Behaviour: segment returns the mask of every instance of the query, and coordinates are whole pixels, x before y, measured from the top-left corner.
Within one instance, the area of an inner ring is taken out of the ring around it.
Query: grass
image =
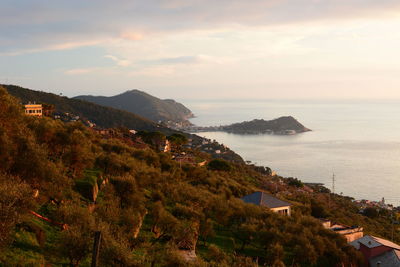
[[[8,250],[4,251],[0,257],[7,265],[0,264],[0,266],[36,266],[40,265],[46,261],[42,253],[42,249],[37,242],[35,234],[27,231],[23,229],[19,229],[15,234],[15,240],[12,246],[10,246]]]
[[[76,190],[86,199],[92,201],[94,201],[94,192],[96,183],[98,187],[100,185],[102,181],[99,177],[101,176],[101,172],[97,170],[91,170],[89,169],[84,171],[84,175],[82,179],[78,180],[76,180],[75,185]]]

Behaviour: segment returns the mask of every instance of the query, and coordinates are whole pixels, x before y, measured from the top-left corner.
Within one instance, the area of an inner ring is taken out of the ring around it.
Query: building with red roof
[[[364,255],[366,262],[365,267],[373,267],[377,266],[382,267],[393,267],[400,266],[400,245],[384,239],[368,235],[349,243],[353,246],[358,250]]]

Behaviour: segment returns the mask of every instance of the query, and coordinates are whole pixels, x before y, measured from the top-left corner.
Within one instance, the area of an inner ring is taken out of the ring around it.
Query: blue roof
[[[400,260],[398,255],[394,249],[391,250],[374,257],[369,260],[370,266],[392,267],[399,266],[400,266]],[[380,262],[380,264],[377,263]]]
[[[271,208],[275,208],[291,206],[292,204],[288,202],[279,199],[271,195],[264,192],[259,191],[249,195],[247,195],[241,198],[244,202],[266,207]]]

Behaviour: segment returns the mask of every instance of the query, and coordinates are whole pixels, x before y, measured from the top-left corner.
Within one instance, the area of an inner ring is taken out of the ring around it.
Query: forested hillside
[[[192,112],[182,104],[170,99],[163,100],[138,90],[131,90],[121,94],[109,97],[85,95],[75,97],[76,99],[80,99],[98,104],[100,105],[112,107],[134,113],[154,121],[156,122],[161,121],[167,121],[182,122],[193,116]]]
[[[171,132],[168,128],[160,126],[153,122],[145,118],[126,111],[115,109],[110,107],[106,107],[82,100],[69,98],[49,93],[36,91],[12,85],[4,85],[10,94],[20,99],[22,103],[32,102],[45,103],[55,105],[55,112],[66,113],[72,113],[79,116],[96,123],[98,126],[107,128],[124,126],[131,129],[142,130],[155,130],[167,132]]]
[[[257,119],[250,121],[245,121],[245,122],[230,124],[232,125],[221,126],[221,130],[226,132],[242,134],[248,133],[253,134],[265,133],[286,134],[287,132],[300,133],[309,131],[311,130],[307,128],[291,116],[283,116],[285,117],[280,117],[276,119],[270,120]]]
[[[388,236],[388,221],[385,216],[372,219],[359,214],[351,200],[325,191],[307,192],[301,189],[301,182],[271,176],[252,166],[210,159],[206,154],[195,154],[210,163],[202,167],[175,161],[169,153],[163,153],[151,148],[138,149],[131,145],[133,141],[123,135],[104,138],[78,122],[66,123],[48,118],[36,118],[25,116],[18,100],[8,94],[4,88],[0,89],[0,266],[90,266],[94,232],[101,231],[102,239],[100,251],[99,266],[346,266],[359,264],[360,256],[341,236],[323,228],[317,217],[334,218],[350,225],[359,224],[364,226],[368,232],[383,236]],[[292,217],[283,216],[252,204],[245,204],[240,198],[257,190],[268,191],[294,203]],[[175,150],[180,151],[181,142],[175,137]]]

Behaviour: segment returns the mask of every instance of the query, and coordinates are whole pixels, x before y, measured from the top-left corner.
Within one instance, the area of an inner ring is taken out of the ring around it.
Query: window
[[[281,209],[283,210],[278,210],[278,214],[284,215],[288,215],[289,214],[289,210],[287,209]]]

